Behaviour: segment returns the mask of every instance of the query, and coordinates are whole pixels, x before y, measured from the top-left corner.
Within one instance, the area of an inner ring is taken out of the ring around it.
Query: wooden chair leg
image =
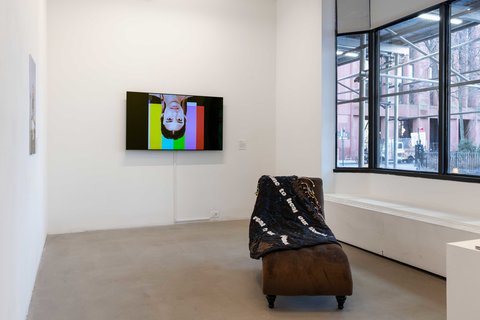
[[[273,309],[274,308],[274,304],[276,297],[276,295],[266,295],[266,296],[268,303],[269,308]]]
[[[344,308],[344,304],[346,300],[346,296],[336,296],[337,301],[338,305],[338,309],[342,310]]]

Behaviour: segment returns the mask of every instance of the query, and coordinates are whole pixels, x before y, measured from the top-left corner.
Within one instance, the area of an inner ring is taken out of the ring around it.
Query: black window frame
[[[372,31],[359,31],[355,32],[351,32],[347,33],[337,34],[335,38],[335,51],[338,47],[337,39],[339,36],[362,35],[366,34],[368,37],[368,48],[369,56],[371,51],[374,47],[372,45]],[[337,103],[336,103],[335,122],[335,158],[335,169],[337,169],[337,161],[338,157],[337,153],[338,147],[338,137],[337,139],[338,129],[337,127],[338,123],[338,114]],[[369,119],[374,115],[371,113],[371,107],[374,97],[373,92],[376,90],[372,90],[372,87],[369,83],[367,90]],[[368,76],[369,82],[372,82],[372,78],[373,74],[372,69],[375,65],[371,58],[369,58],[368,65]],[[368,147],[368,156],[370,160],[370,154],[372,139],[370,139],[372,132],[372,121],[369,120],[368,136],[369,136]],[[337,57],[335,63],[336,64],[335,81],[335,91],[336,101],[338,96],[338,72]],[[363,170],[370,169],[371,162],[369,159],[368,167],[357,168],[355,167],[348,167],[347,168],[352,170],[361,169]],[[340,167],[342,169],[347,167]]]
[[[337,142],[338,109],[336,101],[335,108],[335,167],[333,171],[337,173],[369,173],[384,174],[465,182],[480,183],[480,176],[468,175],[448,172],[449,146],[449,133],[450,107],[449,103],[450,83],[449,79],[450,73],[450,23],[445,23],[450,20],[451,4],[457,0],[451,0],[427,8],[373,29],[347,33],[336,33],[335,50],[337,49],[337,38],[342,36],[368,33],[369,53],[369,74],[368,95],[369,99],[368,110],[369,118],[368,167],[338,167]],[[379,55],[379,31],[388,27],[417,17],[433,10],[439,10],[440,18],[439,43],[439,103],[438,126],[438,171],[436,172],[402,170],[389,168],[379,168],[378,163],[378,157],[379,153],[377,139],[377,133],[379,129],[378,105],[379,99],[377,87],[379,78],[379,66],[377,62]],[[335,96],[337,101],[338,66],[336,58]]]

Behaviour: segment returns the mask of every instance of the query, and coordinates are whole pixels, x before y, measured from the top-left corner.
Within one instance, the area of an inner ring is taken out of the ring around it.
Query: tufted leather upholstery
[[[269,296],[273,296],[273,302],[276,295],[336,295],[339,302],[338,308],[343,309],[342,296],[352,295],[352,279],[350,267],[348,259],[341,246],[337,244],[325,244],[294,250],[290,250],[276,251],[268,254],[262,258],[263,276],[263,293]],[[300,178],[301,181],[306,183],[310,189],[314,191],[315,195],[323,213],[324,204],[322,180],[319,178]],[[269,299],[270,307],[273,308],[273,303]]]

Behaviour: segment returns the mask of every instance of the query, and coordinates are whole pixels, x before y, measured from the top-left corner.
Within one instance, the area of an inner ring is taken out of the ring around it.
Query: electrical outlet
[[[211,210],[210,213],[210,217],[211,215],[210,219],[219,219],[219,211],[217,210]]]

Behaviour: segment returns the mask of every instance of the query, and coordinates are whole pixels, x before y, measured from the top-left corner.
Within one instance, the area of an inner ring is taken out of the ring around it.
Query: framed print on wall
[[[31,55],[29,55],[29,154],[32,155],[36,153],[36,65]]]

